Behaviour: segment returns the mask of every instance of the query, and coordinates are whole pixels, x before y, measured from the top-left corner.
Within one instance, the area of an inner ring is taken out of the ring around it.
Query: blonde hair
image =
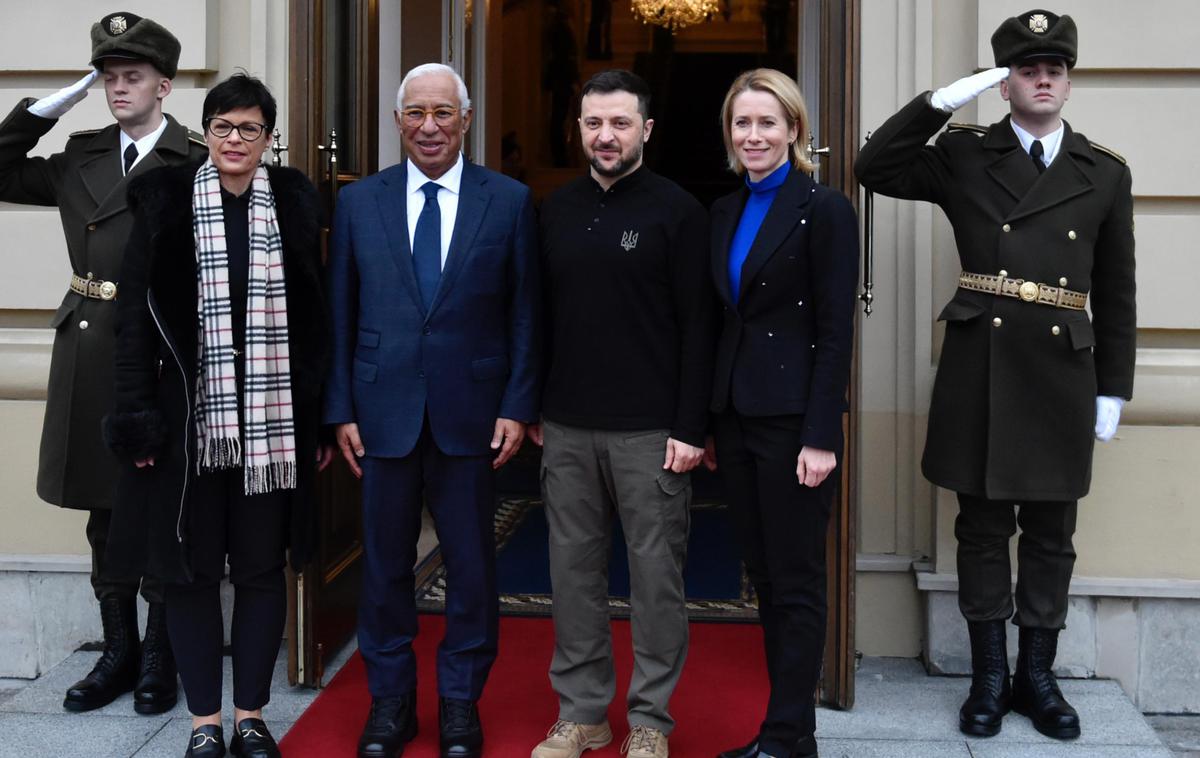
[[[775,69],[760,68],[744,72],[737,77],[726,94],[721,111],[722,130],[729,169],[740,175],[745,173],[745,167],[737,157],[731,138],[731,131],[733,102],[738,95],[748,91],[757,91],[769,93],[779,102],[790,127],[796,127],[797,138],[789,147],[790,160],[794,168],[810,173],[815,170],[816,165],[808,156],[806,147],[810,132],[810,123],[804,99],[796,82],[789,76]]]

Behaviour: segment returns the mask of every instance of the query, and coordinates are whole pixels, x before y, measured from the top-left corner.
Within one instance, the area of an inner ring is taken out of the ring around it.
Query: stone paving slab
[[[822,758],[973,758],[971,753],[964,741],[913,741],[891,740],[857,740],[831,739],[819,741],[819,750]]]
[[[143,746],[165,723],[160,719],[139,720],[113,717],[104,717],[81,720],[74,714],[65,713],[60,710],[58,714],[36,714],[8,713],[0,714],[0,758],[92,758],[96,756],[131,756]],[[182,753],[177,749],[176,758]]]
[[[1146,717],[1147,721],[1168,747],[1172,749],[1176,758],[1200,758],[1200,714],[1183,714],[1181,715],[1150,715]]]
[[[1167,747],[1118,745],[1114,746],[1075,744],[1056,744],[1052,745],[1023,743],[994,744],[982,745],[973,742],[970,746],[972,758],[1175,758]]]

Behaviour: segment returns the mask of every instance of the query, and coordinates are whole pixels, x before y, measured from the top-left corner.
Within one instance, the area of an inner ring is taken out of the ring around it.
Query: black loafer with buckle
[[[185,758],[223,758],[226,754],[226,748],[223,738],[222,726],[218,725],[205,725],[193,730],[191,735],[188,748],[185,754]]]
[[[231,740],[229,748],[230,754],[235,758],[281,758],[281,754],[276,742],[261,719],[255,718],[245,718],[237,723],[234,736]]]

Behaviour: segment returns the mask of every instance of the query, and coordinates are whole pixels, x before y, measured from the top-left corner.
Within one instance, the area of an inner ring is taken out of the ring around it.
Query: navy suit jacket
[[[437,447],[449,455],[489,455],[496,418],[535,422],[539,408],[540,304],[536,228],[529,188],[496,172],[464,162],[456,220],[439,287],[428,314],[423,308],[414,273],[406,215],[407,161],[347,186],[340,194],[329,251],[329,300],[332,314],[333,362],[325,394],[323,420],[328,424],[356,422],[368,456],[403,457],[411,453],[420,436],[426,413]]]

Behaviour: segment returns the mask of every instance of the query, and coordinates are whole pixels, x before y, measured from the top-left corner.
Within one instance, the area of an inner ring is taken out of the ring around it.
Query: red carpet
[[[760,628],[749,624],[692,624],[688,661],[670,707],[677,722],[670,744],[672,758],[710,758],[720,750],[742,744],[756,732],[766,704],[767,689]],[[479,707],[486,737],[484,755],[496,758],[527,758],[557,717],[557,699],[550,686],[547,672],[553,649],[553,630],[550,618],[501,618],[500,652]],[[324,758],[353,757],[369,704],[364,665],[359,654],[354,655],[281,741],[285,758]],[[423,615],[416,645],[418,657],[419,736],[404,752],[404,758],[438,758],[437,698],[435,676],[435,650],[445,624],[442,616]],[[627,731],[624,698],[632,666],[629,622],[613,621],[614,647],[618,676],[617,694],[608,714],[615,741],[606,749],[584,753],[586,758],[616,758]]]

